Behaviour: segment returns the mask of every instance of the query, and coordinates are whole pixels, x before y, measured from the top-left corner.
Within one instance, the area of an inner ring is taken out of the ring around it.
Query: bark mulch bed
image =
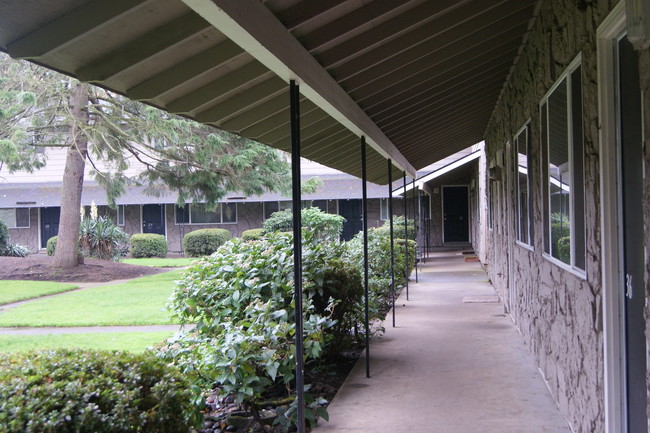
[[[84,263],[70,269],[52,268],[52,257],[42,254],[36,254],[25,258],[11,257],[0,257],[0,280],[30,280],[64,282],[106,282],[116,280],[136,278],[142,276],[155,274],[170,270],[144,266],[133,265],[117,262],[92,259],[85,259]]]

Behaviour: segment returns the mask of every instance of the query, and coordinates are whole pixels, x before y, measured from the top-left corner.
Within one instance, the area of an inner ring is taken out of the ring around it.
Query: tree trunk
[[[85,162],[87,155],[88,140],[82,130],[82,126],[88,124],[88,91],[84,84],[77,83],[73,89],[69,100],[71,112],[73,116],[71,130],[72,145],[68,148],[62,186],[60,222],[57,243],[52,267],[71,268],[76,266],[79,262],[79,256],[80,210],[84,176]]]

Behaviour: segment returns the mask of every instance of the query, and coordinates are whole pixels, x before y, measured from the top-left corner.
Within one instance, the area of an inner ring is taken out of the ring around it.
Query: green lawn
[[[65,292],[77,288],[77,286],[73,284],[50,282],[32,281],[0,280],[0,305],[6,304],[56,293]]]
[[[181,258],[138,258],[122,259],[121,262],[129,264],[144,266],[159,267],[167,267],[171,268],[180,267],[186,267],[191,265],[194,260],[197,260],[197,258],[192,258],[185,257]]]
[[[174,286],[174,281],[179,279],[182,271],[178,270],[139,278],[120,284],[108,285],[66,293],[57,296],[33,301],[0,314],[0,326],[28,326],[32,327],[51,326],[83,326],[118,325],[170,324],[170,314],[164,308]]]
[[[31,335],[0,335],[0,352],[18,352],[43,349],[70,348],[112,350],[123,350],[131,352],[142,352],[147,348],[159,343],[172,336],[174,332],[161,331],[159,332],[127,332],[105,333]]]

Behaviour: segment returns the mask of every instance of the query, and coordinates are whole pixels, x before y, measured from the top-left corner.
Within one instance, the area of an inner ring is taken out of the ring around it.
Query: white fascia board
[[[371,119],[285,27],[260,0],[181,0],[188,6],[221,32],[285,81],[295,80],[300,86],[300,92],[307,98],[359,137],[365,136],[368,144],[385,158],[391,159],[394,165],[411,176],[416,176],[416,170]]]
[[[439,169],[421,177],[415,181],[415,188],[424,189],[425,184],[436,178],[456,169],[480,157],[482,149],[479,149],[470,154],[451,163]],[[393,193],[393,197],[398,197],[404,194],[405,188],[402,187],[394,189]],[[407,184],[406,191],[407,192],[413,189],[413,182]]]

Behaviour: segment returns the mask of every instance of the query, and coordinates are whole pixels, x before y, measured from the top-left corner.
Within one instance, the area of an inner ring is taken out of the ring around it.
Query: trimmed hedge
[[[262,228],[258,228],[254,229],[251,229],[243,231],[241,235],[241,239],[245,241],[256,240],[257,240],[261,239],[264,233],[264,229]]]
[[[162,258],[166,257],[168,250],[166,238],[162,235],[150,233],[139,233],[131,236],[130,241],[131,245],[130,252],[132,257],[135,258],[161,257]]]
[[[58,236],[54,236],[50,238],[47,240],[46,251],[48,256],[53,256],[55,252],[57,244],[58,238]]]
[[[213,253],[222,245],[230,239],[230,234],[228,230],[211,228],[212,229],[202,229],[190,232],[184,236],[182,244],[185,255],[191,257],[197,257],[209,255]]]
[[[173,433],[188,432],[202,420],[197,407],[192,404],[193,396],[188,383],[178,371],[150,353],[136,355],[122,352],[112,352],[69,350],[57,350],[0,355],[0,425],[5,433],[42,432],[54,433],[73,432],[116,433]]]

